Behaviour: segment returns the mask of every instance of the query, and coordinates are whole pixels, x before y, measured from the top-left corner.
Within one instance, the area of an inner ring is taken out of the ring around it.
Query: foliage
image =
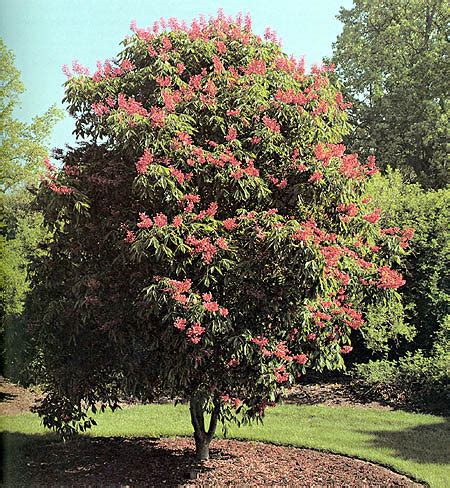
[[[366,323],[364,327],[360,329],[361,336],[354,339],[354,353],[350,360],[359,362],[374,356],[385,356],[389,353],[391,355],[399,352],[400,346],[406,342],[410,342],[415,336],[415,328],[405,321],[405,313],[403,303],[400,301],[386,303],[375,303],[367,307],[366,318]]]
[[[417,331],[414,341],[408,348],[421,349],[429,353],[436,341],[436,334],[443,326],[449,315],[449,305],[450,299],[448,291],[450,287],[448,271],[450,267],[449,211],[450,193],[448,189],[442,189],[438,191],[425,191],[417,184],[405,184],[399,171],[388,170],[385,176],[375,175],[368,184],[367,191],[373,198],[374,205],[382,205],[384,210],[381,222],[384,228],[412,228],[416,230],[410,243],[408,255],[403,261],[403,272],[407,283],[401,290],[405,312],[405,321]],[[372,321],[368,319],[368,331]],[[376,322],[376,330],[381,330]]]
[[[450,400],[450,375],[449,366],[450,362],[449,345],[450,322],[448,318],[440,331],[439,338],[429,355],[424,354],[421,349],[414,353],[408,352],[397,361],[380,360],[356,365],[354,369],[353,376],[359,385],[369,389],[372,396],[399,403],[403,403],[424,410],[439,410],[447,414]]]
[[[345,88],[345,94],[353,104],[350,110],[350,119],[354,128],[348,139],[351,149],[363,155],[375,152],[383,163],[402,170],[409,181],[412,177],[426,187],[437,188],[445,187],[449,181],[446,149],[448,120],[448,86],[449,70],[447,50],[449,12],[446,0],[384,0],[375,2],[368,0],[355,0],[352,9],[342,9],[338,17],[344,25],[343,30],[334,45],[333,61],[336,65],[338,78]]]
[[[286,57],[270,30],[263,40],[251,32],[251,18],[226,19],[221,13],[216,19],[195,21],[188,27],[172,19],[147,30],[132,25],[134,35],[124,40],[116,62],[100,65],[92,77],[76,62],[66,86],[66,101],[76,121],[76,133],[91,141],[60,155],[61,171],[48,161],[47,183],[42,187],[37,201],[55,238],[41,262],[33,302],[36,308],[35,335],[41,341],[48,378],[47,395],[39,410],[45,425],[66,434],[93,425],[87,409],[96,410],[97,403],[115,408],[122,392],[148,401],[157,393],[188,399],[199,457],[205,457],[217,422],[260,420],[267,404],[276,400],[282,388],[310,369],[334,369],[343,367],[342,355],[351,351],[350,334],[362,325],[367,307],[376,302],[387,303],[400,299],[396,289],[404,283],[395,268],[407,238],[401,231],[393,236],[379,231],[380,209],[369,210],[369,202],[362,198],[367,178],[376,172],[374,157],[361,163],[355,154],[346,154],[341,141],[348,128],[340,97],[323,67],[306,74],[302,63]],[[211,413],[210,428],[204,428],[204,412]]]
[[[13,55],[0,38],[0,168],[0,207],[1,211],[0,234],[0,312],[2,343],[5,339],[4,334],[11,335],[6,340],[20,337],[20,341],[15,340],[11,342],[5,363],[6,373],[12,375],[12,367],[16,373],[25,365],[17,359],[23,353],[20,349],[27,346],[21,343],[26,338],[25,324],[21,317],[26,296],[29,291],[29,281],[28,272],[31,258],[40,256],[39,243],[48,237],[43,225],[43,218],[40,213],[30,211],[32,195],[27,188],[38,183],[38,174],[44,167],[43,160],[47,153],[46,145],[53,126],[63,115],[54,106],[41,116],[35,117],[29,125],[13,118],[13,112],[19,101],[19,97],[23,90],[19,71],[15,68]],[[14,374],[15,380],[20,378]]]

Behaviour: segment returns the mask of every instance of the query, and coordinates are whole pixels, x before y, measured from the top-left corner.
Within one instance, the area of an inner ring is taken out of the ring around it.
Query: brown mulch
[[[345,406],[387,410],[393,410],[395,406],[383,401],[375,401],[361,392],[357,392],[354,386],[348,381],[341,379],[338,381],[327,381],[327,382],[296,385],[289,389],[283,398],[284,403],[306,405],[322,404],[328,406]]]
[[[129,487],[149,486],[154,487],[171,486],[194,487],[229,486],[247,487],[264,486],[317,487],[404,487],[422,486],[406,477],[374,464],[343,456],[310,450],[259,443],[224,440],[213,440],[210,460],[202,463],[195,462],[194,453],[194,444],[191,439],[183,438],[158,439],[138,438],[81,438],[63,444],[44,437],[34,439],[14,438],[15,434],[10,434],[3,440],[7,451],[4,487],[34,486],[57,487],[69,486],[73,487],[90,486]]]
[[[0,415],[13,415],[24,412],[29,412],[31,408],[40,397],[38,389],[26,389],[10,382],[3,377],[0,376]]]

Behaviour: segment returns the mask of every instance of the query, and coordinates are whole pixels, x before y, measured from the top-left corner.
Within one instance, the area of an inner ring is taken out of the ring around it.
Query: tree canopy
[[[369,0],[355,0],[352,9],[342,9],[338,17],[343,24],[343,30],[335,43],[332,60],[336,67],[337,76],[345,88],[344,93],[353,105],[349,111],[353,130],[346,139],[351,149],[363,155],[375,153],[384,167],[400,168],[409,181],[418,181],[426,188],[442,188],[448,184],[447,141],[448,115],[448,80],[449,76],[448,51],[448,34],[449,16],[448,3],[444,0],[383,0],[374,2]]]

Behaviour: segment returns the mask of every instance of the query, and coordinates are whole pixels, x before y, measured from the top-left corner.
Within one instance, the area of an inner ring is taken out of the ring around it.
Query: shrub
[[[398,360],[390,361],[386,360],[370,361],[364,364],[359,364],[354,367],[353,375],[358,387],[372,398],[381,399],[399,405],[406,405],[417,409],[439,411],[448,414],[448,406],[450,402],[450,393],[449,370],[450,359],[448,334],[450,330],[448,321],[438,334],[440,339],[435,345],[430,355],[425,355],[423,351],[419,350],[414,353],[408,352]]]
[[[406,283],[401,292],[405,312],[404,321],[417,332],[413,343],[404,344],[403,351],[420,349],[429,354],[436,340],[437,331],[441,330],[448,318],[450,298],[448,291],[450,287],[448,271],[450,267],[449,210],[450,190],[426,191],[418,185],[404,182],[400,172],[389,169],[385,175],[376,174],[367,185],[367,193],[373,196],[373,204],[377,206],[382,205],[384,212],[380,220],[384,228],[414,228],[414,235],[409,245],[409,252],[403,261],[402,268]],[[366,331],[374,329],[376,335],[380,328],[376,315],[368,321]],[[366,343],[369,349],[376,350],[373,343]],[[411,332],[406,331],[405,336],[411,338]],[[389,334],[381,336],[382,343]]]

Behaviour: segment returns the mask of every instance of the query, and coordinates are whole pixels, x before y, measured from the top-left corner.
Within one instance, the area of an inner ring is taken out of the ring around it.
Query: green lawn
[[[450,487],[450,441],[450,429],[448,418],[429,415],[362,408],[281,405],[268,411],[263,425],[246,426],[241,428],[231,427],[227,437],[265,441],[336,452],[376,462],[390,467],[397,471],[427,482],[434,487]],[[93,428],[89,434],[95,436],[161,436],[192,435],[187,406],[181,405],[148,405],[130,407],[114,413],[108,412],[97,415],[98,426]],[[33,435],[45,432],[38,417],[32,413],[0,418],[1,431]]]

